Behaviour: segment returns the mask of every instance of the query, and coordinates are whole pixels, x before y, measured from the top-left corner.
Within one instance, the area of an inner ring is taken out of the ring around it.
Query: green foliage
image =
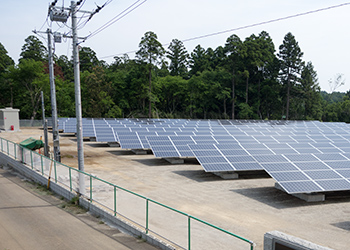
[[[237,118],[242,119],[282,119],[286,114],[288,119],[294,119],[350,122],[350,92],[346,93],[333,92],[329,94],[320,90],[316,71],[311,62],[306,63],[301,60],[303,54],[294,36],[290,32],[286,35],[278,53],[275,53],[275,47],[268,33],[264,31],[257,35],[252,35],[242,40],[236,35],[229,36],[223,46],[205,49],[198,44],[189,55],[181,41],[173,39],[166,52],[157,38],[156,34],[150,31],[142,37],[135,60],[126,55],[115,57],[115,61],[109,65],[98,59],[96,54],[91,48],[85,47],[80,48],[82,104],[83,117],[148,117],[153,117],[215,119]],[[21,109],[20,115],[22,119],[41,117],[40,92],[43,91],[47,116],[51,115],[50,89],[46,58],[46,49],[40,41],[32,36],[28,36],[22,49],[20,62],[16,66],[0,43],[0,106],[10,106]],[[55,57],[55,78],[58,115],[62,117],[75,117],[75,97],[73,63],[65,56]],[[334,89],[345,81],[338,73],[332,82]]]
[[[13,96],[12,94],[13,90],[13,84],[9,78],[9,70],[8,72],[9,67],[14,65],[14,62],[12,58],[7,55],[7,51],[4,46],[0,43],[0,95],[0,107],[11,106],[12,108],[13,104],[13,100],[12,102]]]
[[[253,109],[246,103],[241,103],[238,105],[240,110],[238,114],[239,119],[256,119],[256,115],[254,115]]]
[[[199,45],[197,45],[192,52],[189,60],[189,64],[191,69],[190,72],[190,76],[196,75],[197,71],[199,73],[205,70],[208,66],[208,62],[205,49],[203,48]]]
[[[101,66],[103,65],[103,63],[99,61],[96,55],[96,54],[91,48],[87,47],[81,47],[79,51],[80,69],[81,72],[87,71],[91,72],[94,67]]]
[[[17,66],[13,66],[9,68],[9,78],[13,85],[14,107],[21,107],[20,118],[28,118],[35,119],[38,111],[41,98],[41,91],[48,93],[50,88],[48,82],[49,84],[49,76],[45,73],[44,68],[43,62],[30,59],[23,59]]]
[[[289,108],[291,96],[291,92],[293,87],[300,83],[300,72],[302,68],[303,64],[302,58],[303,54],[294,36],[289,32],[284,38],[282,45],[280,45],[279,50],[278,56],[281,62],[280,67],[280,75],[281,83],[286,86],[286,93],[287,91],[286,100],[286,118],[289,119]]]
[[[43,44],[36,36],[30,35],[25,39],[25,43],[22,47],[22,52],[21,52],[19,61],[21,62],[22,60],[31,59],[35,61],[47,61],[48,56],[47,55],[47,50],[45,46]]]
[[[94,67],[91,73],[86,71],[82,74],[81,80],[82,92],[82,99],[83,113],[85,117],[105,117],[103,118],[121,117],[122,110],[115,104],[110,94],[112,91],[112,84],[108,81],[105,73],[102,67]]]
[[[60,69],[62,72],[64,81],[65,80],[72,81],[73,83],[74,79],[74,71],[73,62],[69,60],[68,60],[67,56],[63,55],[61,55],[56,61],[56,63],[55,63]]]
[[[188,69],[187,71],[188,59],[189,56],[182,42],[176,39],[173,39],[168,48],[167,57],[170,61],[170,67],[169,65],[170,74],[174,76],[180,76],[184,77],[187,75]]]
[[[150,31],[145,33],[144,37],[142,37],[139,47],[140,48],[136,53],[136,57],[142,62],[147,63],[149,80],[149,84],[148,97],[149,102],[148,113],[148,117],[151,118],[152,116],[152,99],[154,99],[154,95],[152,93],[152,68],[158,64],[164,61],[162,61],[163,56],[165,53],[165,51],[161,44],[157,39],[157,35],[154,32]],[[162,67],[164,64],[162,63]]]
[[[0,43],[0,74],[2,74],[9,66],[14,65],[14,60],[6,54],[8,53],[4,46]]]

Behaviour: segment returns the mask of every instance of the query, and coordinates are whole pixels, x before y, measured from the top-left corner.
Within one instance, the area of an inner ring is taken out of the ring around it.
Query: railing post
[[[7,153],[9,156],[9,141],[7,139]]]
[[[33,170],[33,158],[32,151],[30,151],[31,161],[31,166]]]
[[[92,175],[90,175],[90,201],[92,204]]]
[[[254,250],[254,243],[253,242],[249,243],[251,244],[251,246],[250,250]]]
[[[56,161],[55,161],[52,159],[50,160],[54,161],[54,167],[55,179],[55,183],[57,183],[57,174],[56,165]]]
[[[41,159],[41,165],[42,175],[44,175],[43,161],[43,157],[44,156],[40,155]]]
[[[114,215],[115,217],[117,212],[115,211],[117,211],[116,204],[116,186],[114,186]]]
[[[1,150],[3,153],[3,139],[1,137]]]
[[[189,214],[188,219],[188,250],[192,249],[191,248],[191,217]]]
[[[70,187],[70,191],[72,191],[72,183],[71,172],[71,168],[69,168],[69,173]]]
[[[16,143],[14,143],[14,152],[15,160],[17,160],[17,156],[16,147]]]
[[[149,228],[149,200],[147,197],[146,202],[146,234],[148,234]]]

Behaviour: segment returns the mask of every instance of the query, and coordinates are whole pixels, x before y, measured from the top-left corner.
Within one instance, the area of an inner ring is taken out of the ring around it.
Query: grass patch
[[[83,214],[87,212],[88,210],[85,209],[79,205],[79,196],[76,196],[71,199],[72,200],[66,201],[64,201],[61,205],[60,203],[59,207],[70,213],[75,214]]]
[[[62,155],[61,158],[67,158],[71,159],[75,157],[72,155],[66,154],[68,155]]]

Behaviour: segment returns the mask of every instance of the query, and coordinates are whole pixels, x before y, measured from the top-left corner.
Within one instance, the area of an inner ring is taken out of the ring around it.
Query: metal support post
[[[77,23],[76,9],[77,5],[75,1],[71,1],[71,7],[72,27],[73,49],[74,72],[75,92],[76,119],[77,121],[77,139],[78,167],[80,171],[84,172],[84,157],[83,145],[82,122],[82,114],[81,99],[80,76],[79,54],[78,47]],[[84,174],[79,172],[79,193],[83,195],[85,194],[85,183]]]
[[[47,30],[48,40],[49,64],[50,87],[51,93],[51,98],[52,120],[52,125],[53,141],[54,155],[54,159],[59,162],[61,162],[60,148],[59,145],[58,124],[57,117],[56,96],[55,84],[54,73],[54,66],[52,48],[52,33],[50,29]]]
[[[47,124],[47,120],[45,119],[45,115],[44,98],[43,91],[41,91],[42,105],[42,117],[43,121],[44,137],[44,155],[47,157],[49,157],[48,142],[48,135]]]

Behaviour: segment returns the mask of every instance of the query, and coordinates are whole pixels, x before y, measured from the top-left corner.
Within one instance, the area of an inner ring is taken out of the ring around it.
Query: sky
[[[106,2],[109,3],[88,22],[78,30],[78,37],[85,37],[94,32],[117,16],[131,6],[136,8],[100,32],[81,43],[81,46],[89,47],[96,52],[98,58],[110,64],[114,61],[113,57],[129,52],[130,59],[134,57],[141,39],[147,31],[153,31],[157,36],[159,41],[167,48],[172,39],[185,40],[220,32],[220,34],[184,42],[184,45],[189,53],[199,44],[206,49],[210,47],[214,49],[225,44],[227,38],[233,34],[237,35],[243,40],[253,34],[257,35],[263,30],[268,32],[273,41],[277,53],[285,35],[290,31],[294,36],[304,54],[303,59],[306,63],[311,61],[317,73],[319,84],[322,90],[330,92],[329,79],[335,79],[337,74],[342,74],[345,81],[344,85],[335,90],[346,93],[350,88],[350,33],[349,29],[350,19],[350,2],[338,0],[248,0],[244,1],[226,0],[101,0],[84,0],[81,10],[92,11]],[[17,63],[23,46],[27,37],[34,34],[33,30],[46,31],[49,27],[54,31],[64,33],[70,30],[71,23],[70,19],[64,24],[50,21],[47,17],[48,7],[53,0],[1,0],[0,31],[0,41],[7,51],[9,56]],[[71,39],[63,39],[62,43],[55,44],[55,52],[58,56],[65,55],[71,58],[72,44]],[[71,1],[58,0],[56,6],[70,7]],[[273,22],[269,21],[309,12],[308,14]],[[47,46],[46,34],[41,34],[38,38]],[[315,11],[342,4],[343,6],[320,11]],[[86,19],[86,15],[80,21],[81,25]],[[263,23],[261,26],[253,24]],[[80,18],[83,13],[77,14]]]

